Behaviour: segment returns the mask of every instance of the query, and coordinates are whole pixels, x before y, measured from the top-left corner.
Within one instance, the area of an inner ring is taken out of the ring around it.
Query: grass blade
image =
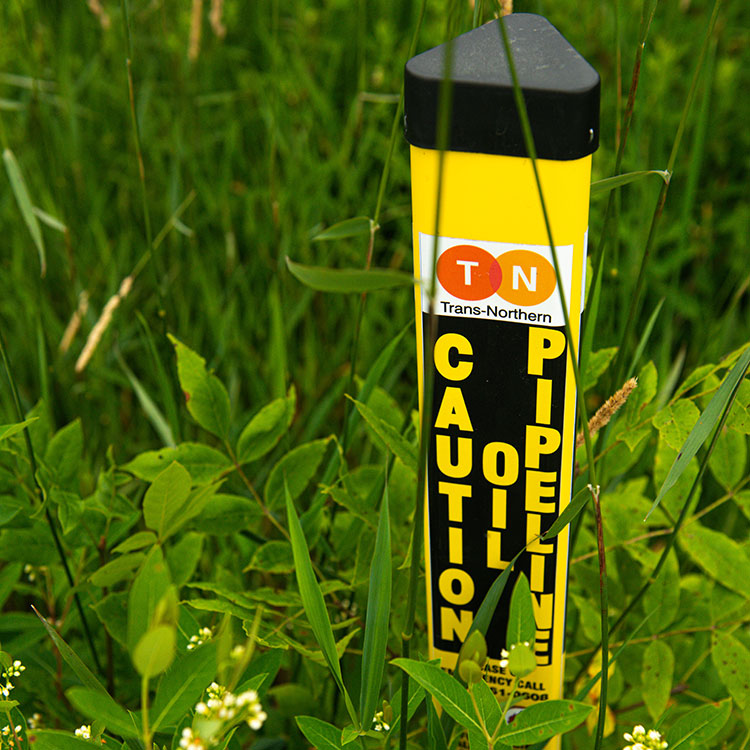
[[[388,269],[333,269],[324,267],[303,265],[293,261],[287,256],[287,266],[292,275],[307,286],[318,291],[340,293],[364,293],[397,287],[410,286],[415,283],[412,275],[403,271]]]
[[[666,170],[646,170],[627,173],[595,181],[591,183],[591,195],[601,195],[624,185],[640,180],[649,175],[659,175],[667,185],[670,180],[671,176],[670,172]]]
[[[362,684],[360,698],[360,716],[364,727],[370,726],[375,710],[383,675],[389,629],[389,619],[391,604],[392,571],[387,464],[386,467],[386,481],[372,562],[371,566],[362,662]]]
[[[652,506],[644,520],[648,518],[658,506],[667,492],[672,488],[722,416],[731,405],[741,382],[750,367],[750,347],[748,347],[728,374],[691,431],[676,458]]]
[[[664,304],[665,298],[662,298],[659,302],[648,320],[638,344],[628,371],[627,378],[631,377],[644,351],[653,330],[654,326]]]
[[[369,217],[359,216],[338,222],[327,228],[313,235],[311,241],[327,241],[340,239],[369,234],[372,230],[373,222]]]
[[[313,569],[309,551],[300,522],[289,491],[285,482],[285,492],[289,531],[295,565],[296,578],[306,615],[327,664],[339,688],[344,696],[348,712],[356,728],[360,727],[357,717],[343,681],[333,633],[321,590]]]
[[[40,225],[36,215],[33,209],[33,205],[20,167],[12,151],[7,147],[3,153],[3,159],[8,177],[19,208],[37,249],[40,265],[40,274],[43,278],[46,274],[46,253]]]

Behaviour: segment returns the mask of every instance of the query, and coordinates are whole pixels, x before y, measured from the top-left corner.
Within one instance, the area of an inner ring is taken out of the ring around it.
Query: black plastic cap
[[[519,82],[523,91],[538,158],[561,160],[577,159],[592,153],[598,148],[600,79],[598,74],[546,18],[538,15],[518,13],[504,17]],[[526,157],[527,153],[513,95],[513,86],[498,24],[496,20],[455,38],[453,42],[450,78],[452,82],[451,119],[446,149],[451,150]],[[437,126],[441,81],[444,77],[447,43],[409,59],[405,68],[405,135],[410,144],[424,148],[438,149]]]

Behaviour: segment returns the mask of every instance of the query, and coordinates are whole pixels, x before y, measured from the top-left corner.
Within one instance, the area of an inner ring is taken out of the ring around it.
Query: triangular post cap
[[[405,67],[405,135],[410,144],[425,148],[438,149],[437,136],[441,82],[444,78],[448,45],[452,43],[450,124],[446,149],[451,150],[527,157],[527,153],[514,98],[512,80],[498,25],[501,21],[495,20],[410,59]],[[502,18],[508,32],[514,62],[526,104],[538,158],[561,160],[577,159],[592,153],[598,148],[600,79],[597,73],[548,20],[539,15],[519,13]]]

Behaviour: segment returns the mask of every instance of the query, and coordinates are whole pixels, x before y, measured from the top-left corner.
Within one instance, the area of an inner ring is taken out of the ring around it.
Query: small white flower
[[[31,717],[27,718],[27,722],[28,728],[33,730],[39,728],[41,724],[42,719],[42,715],[38,713],[34,713]]]
[[[83,725],[75,730],[75,735],[84,739],[91,739],[91,725]]]

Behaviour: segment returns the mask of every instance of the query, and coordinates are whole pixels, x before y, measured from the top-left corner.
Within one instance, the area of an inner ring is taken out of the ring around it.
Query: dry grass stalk
[[[588,424],[589,432],[592,437],[601,429],[607,425],[612,417],[626,402],[629,396],[637,386],[637,378],[630,378],[622,387],[601,406],[590,420]],[[576,440],[576,448],[580,447],[584,442],[584,433],[582,431],[578,433]]]
[[[104,9],[100,0],[88,0],[88,6],[91,12],[98,18],[101,25],[104,30],[108,30],[111,25],[111,20],[109,14]]]
[[[104,333],[111,322],[114,312],[120,304],[123,299],[128,295],[132,288],[133,282],[133,276],[128,276],[122,282],[118,291],[107,302],[99,318],[89,334],[85,345],[75,365],[75,372],[80,373],[84,370],[94,353]]]
[[[226,34],[226,28],[223,21],[224,0],[211,0],[211,7],[209,15],[209,20],[214,33],[219,39],[223,39]]]
[[[200,52],[202,28],[202,16],[203,0],[193,0],[192,6],[190,32],[188,54],[188,59],[192,62],[196,61]]]
[[[88,305],[89,297],[88,292],[84,290],[79,295],[78,306],[72,315],[61,339],[59,346],[59,351],[63,354],[68,351],[80,327],[81,322],[88,310]]]

